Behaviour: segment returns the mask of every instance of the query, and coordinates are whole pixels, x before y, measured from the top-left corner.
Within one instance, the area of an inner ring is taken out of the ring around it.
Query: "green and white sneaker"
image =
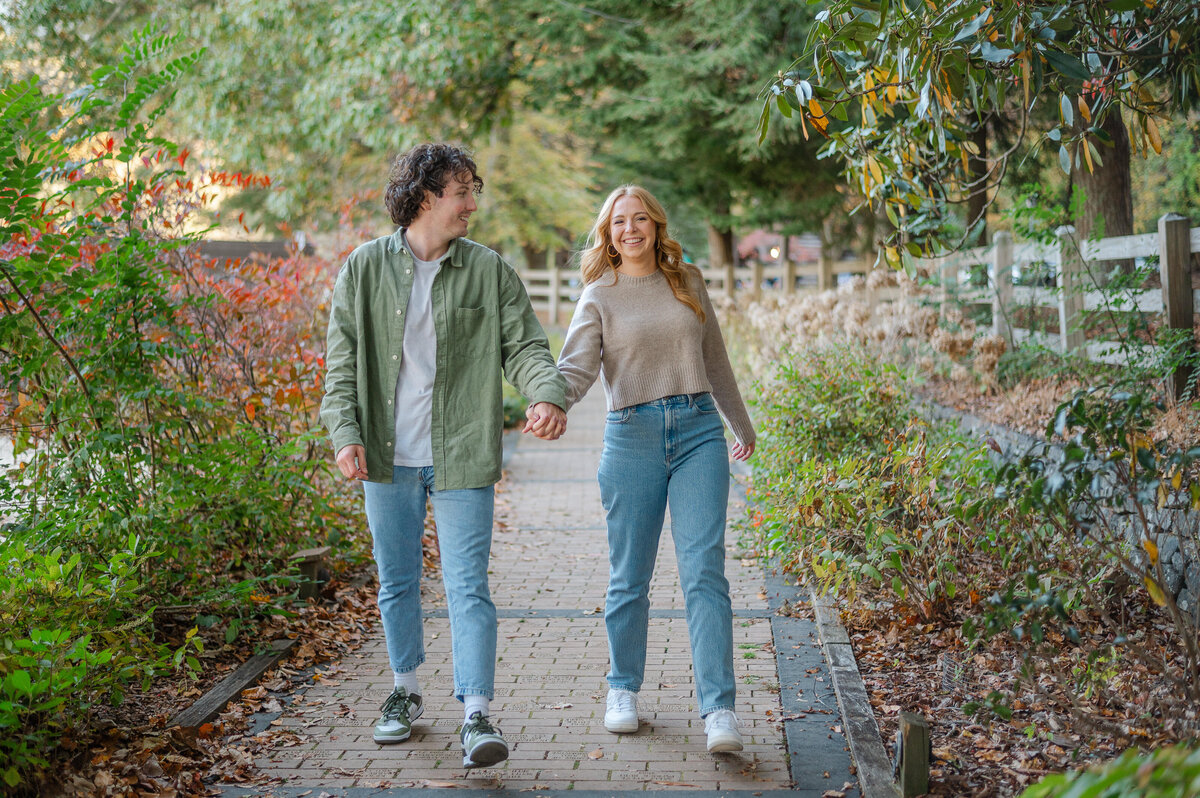
[[[492,725],[487,716],[479,712],[474,712],[460,730],[460,736],[464,755],[463,764],[464,768],[488,767],[508,759],[508,747],[502,736],[500,729]]]
[[[384,703],[381,710],[381,717],[374,727],[373,739],[376,743],[387,744],[402,742],[410,738],[412,722],[421,716],[423,709],[423,700],[419,694],[408,694],[404,687],[400,687],[395,689]]]

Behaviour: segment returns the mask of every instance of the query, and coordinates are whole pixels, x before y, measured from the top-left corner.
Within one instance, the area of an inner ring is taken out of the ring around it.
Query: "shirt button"
[[[397,315],[402,315],[403,313],[403,309],[397,309],[396,312]]]
[[[390,447],[394,444],[390,441],[388,443],[387,441],[387,446]]]
[[[398,355],[394,354],[392,357],[393,360],[397,360],[398,359]]]
[[[393,404],[393,400],[391,399],[389,399],[387,403],[388,403],[389,406]]]
[[[412,273],[412,270],[410,269],[406,269],[405,272],[406,276],[407,275]]]

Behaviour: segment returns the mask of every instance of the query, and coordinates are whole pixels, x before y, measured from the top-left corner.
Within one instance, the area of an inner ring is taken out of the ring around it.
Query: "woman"
[[[743,745],[734,703],[731,600],[724,572],[724,541],[729,480],[728,457],[721,414],[734,432],[733,458],[744,461],[754,450],[755,434],[731,368],[719,327],[699,271],[683,261],[681,246],[667,235],[665,209],[647,190],[629,184],[616,189],[603,204],[582,257],[583,289],[558,364],[568,383],[568,408],[582,397],[600,375],[607,399],[608,413],[598,477],[608,527],[610,574],[605,613],[611,666],[604,727],[617,734],[638,730],[637,699],[645,668],[649,606],[648,593],[666,508],[670,507],[675,548],[685,600],[700,715],[705,719],[708,752],[740,751]]]

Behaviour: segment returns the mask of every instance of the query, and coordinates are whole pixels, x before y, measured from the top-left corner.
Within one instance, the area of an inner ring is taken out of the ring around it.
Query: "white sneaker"
[[[621,689],[610,689],[607,695],[607,703],[604,721],[605,728],[612,733],[633,733],[638,730],[639,724],[637,709],[637,695],[633,692]]]
[[[734,752],[743,750],[743,739],[740,731],[738,718],[732,710],[722,709],[713,712],[705,717],[705,729],[707,737],[707,751],[711,753]]]

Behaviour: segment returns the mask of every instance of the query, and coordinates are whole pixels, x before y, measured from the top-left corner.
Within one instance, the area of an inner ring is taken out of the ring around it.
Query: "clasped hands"
[[[565,430],[567,420],[565,411],[557,406],[547,402],[539,402],[528,407],[526,411],[527,422],[523,428],[522,433],[532,433],[535,437],[545,440],[554,440],[560,437]]]

